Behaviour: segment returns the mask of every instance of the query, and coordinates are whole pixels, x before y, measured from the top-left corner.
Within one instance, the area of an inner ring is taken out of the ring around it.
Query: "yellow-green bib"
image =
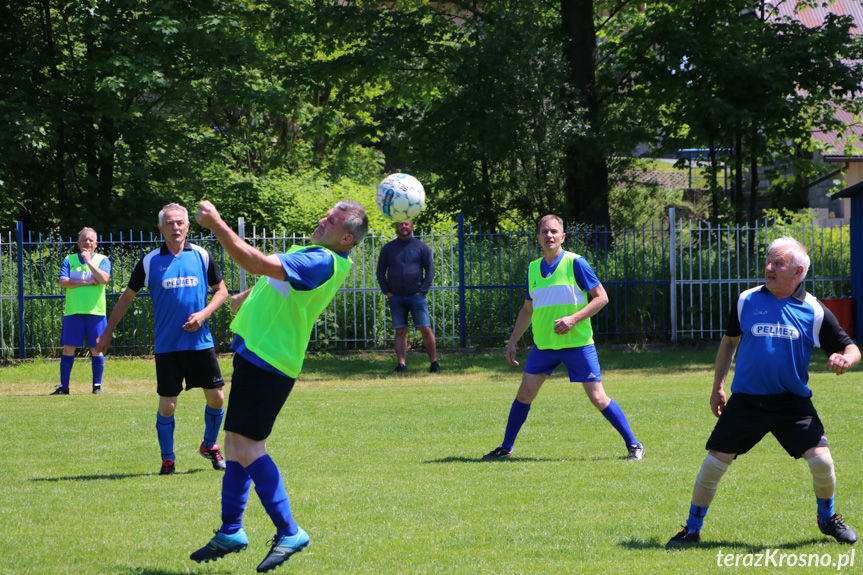
[[[66,316],[75,314],[106,315],[106,284],[97,284],[96,285],[82,286],[66,290],[64,312]],[[91,271],[90,267],[80,259],[77,254],[71,254],[67,258],[69,262],[69,279],[81,279],[85,276],[90,277]],[[91,254],[91,260],[94,266],[98,268],[105,256],[98,254]]]
[[[316,320],[333,299],[349,272],[353,263],[351,259],[342,257],[327,249],[335,262],[334,274],[328,281],[313,290],[303,291],[293,289],[289,282],[261,277],[243,304],[230,326],[233,331],[243,337],[246,347],[260,358],[290,377],[296,378],[301,370],[311,333]],[[287,253],[292,253],[315,248],[326,249],[319,246],[294,246]]]
[[[581,321],[566,334],[555,334],[554,329],[554,320],[573,314],[587,305],[587,293],[578,287],[573,268],[575,258],[580,257],[573,253],[564,251],[563,257],[550,277],[544,279],[540,272],[541,258],[530,263],[528,276],[530,294],[533,304],[532,327],[535,345],[540,349],[560,349],[582,347],[593,343],[590,320]]]

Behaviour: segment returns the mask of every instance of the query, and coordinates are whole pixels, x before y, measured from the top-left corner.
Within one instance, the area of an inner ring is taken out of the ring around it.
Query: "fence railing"
[[[677,341],[683,339],[718,339],[724,331],[730,304],[740,291],[763,282],[766,244],[779,235],[791,235],[806,244],[813,262],[805,286],[816,297],[850,296],[849,227],[800,226],[709,227],[702,222],[676,221],[673,208],[667,221],[634,229],[610,230],[568,225],[565,248],[585,256],[609,293],[609,305],[592,319],[597,342]],[[492,231],[468,224],[460,216],[457,224],[414,233],[432,248],[437,273],[427,299],[439,347],[502,346],[508,337],[524,300],[528,263],[542,254],[534,229],[510,232]],[[64,258],[74,248],[74,239],[26,233],[19,222],[14,233],[0,234],[0,358],[59,355],[63,297],[57,278]],[[372,232],[352,253],[355,267],[315,327],[309,347],[313,350],[390,348],[393,334],[388,306],[375,278],[377,257],[383,244],[395,237],[392,232]],[[110,308],[122,292],[137,261],[162,243],[160,235],[131,232],[99,237],[98,251],[112,260],[112,276],[107,289]],[[152,354],[152,301],[147,290],[140,291],[113,338],[113,354]],[[229,258],[212,235],[190,235],[189,240],[209,250],[221,268],[228,289],[235,294],[255,282]],[[246,228],[241,219],[236,230],[251,244],[269,254],[309,242],[309,237]],[[224,306],[209,320],[218,351],[227,351],[232,337],[229,306]],[[412,346],[422,345],[419,333],[410,333]]]

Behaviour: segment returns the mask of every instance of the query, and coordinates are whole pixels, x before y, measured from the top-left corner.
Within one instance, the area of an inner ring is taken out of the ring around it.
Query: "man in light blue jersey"
[[[532,327],[535,344],[530,353],[524,369],[522,381],[510,411],[502,445],[483,456],[483,459],[502,459],[512,456],[515,440],[528,415],[532,403],[546,379],[562,363],[566,366],[571,382],[580,382],[592,403],[611,424],[623,439],[627,450],[626,460],[642,460],[645,448],[636,439],[621,408],[604,390],[590,319],[608,303],[606,291],[585,258],[562,249],[565,235],[562,219],[555,215],[547,215],[539,221],[538,240],[544,257],[530,263],[527,279],[527,297],[517,318],[505,351],[506,360],[517,367],[516,344],[528,328]]]
[[[79,233],[77,244],[79,250],[77,254],[71,254],[64,259],[59,276],[59,286],[66,290],[61,338],[63,349],[60,364],[60,384],[51,395],[68,395],[71,372],[74,362],[76,348],[83,346],[86,339],[91,351],[92,385],[92,394],[103,394],[101,387],[104,370],[104,354],[96,349],[97,341],[106,325],[106,285],[111,275],[111,266],[109,258],[94,252],[98,244],[96,231],[86,226]]]
[[[235,351],[229,407],[225,422],[225,453],[227,464],[222,487],[222,523],[215,535],[205,546],[189,555],[194,562],[207,562],[246,549],[250,540],[243,528],[243,517],[252,483],[276,530],[269,551],[256,570],[261,573],[273,570],[309,545],[310,535],[295,522],[280,470],[267,453],[267,441],[279,412],[287,399],[300,372],[315,321],[333,299],[353,266],[349,251],[367,235],[368,220],[365,208],[353,201],[339,201],[319,222],[311,237],[310,246],[294,246],[286,253],[265,255],[238,237],[222,219],[212,203],[204,201],[199,204],[196,220],[211,231],[238,265],[248,272],[261,276],[253,289],[234,296],[230,305],[236,316],[230,327],[237,334],[231,348]]]
[[[190,226],[187,209],[177,204],[168,204],[159,212],[159,228],[165,241],[161,247],[148,253],[136,266],[126,288],[115,305],[97,347],[102,353],[110,344],[114,330],[140,290],[146,286],[153,300],[154,329],[154,350],[159,401],[156,429],[162,457],[161,476],[175,473],[174,432],[176,403],[185,381],[187,390],[197,387],[203,388],[206,400],[204,437],[198,451],[217,470],[224,470],[225,466],[217,440],[223,417],[224,385],[207,319],[227,300],[228,293],[219,269],[208,251],[185,240]],[[208,286],[215,291],[207,304]]]
[[[862,358],[860,350],[841,328],[834,315],[813,296],[806,292],[802,283],[808,272],[810,260],[804,246],[789,236],[775,239],[769,246],[764,285],[747,290],[740,294],[730,313],[728,324],[717,354],[713,389],[710,400],[711,410],[718,420],[706,445],[708,453],[696,478],[688,519],[683,527],[665,546],[669,549],[699,544],[705,516],[718,488],[719,482],[735,458],[748,452],[768,433],[772,433],[790,456],[805,459],[811,472],[816,499],[818,529],[841,543],[854,544],[857,534],[834,510],[835,476],[834,465],[823,426],[812,402],[808,371],[812,349],[819,346],[828,356],[827,366],[835,374],[842,375]],[[737,357],[730,399],[726,396],[724,385],[736,351]]]

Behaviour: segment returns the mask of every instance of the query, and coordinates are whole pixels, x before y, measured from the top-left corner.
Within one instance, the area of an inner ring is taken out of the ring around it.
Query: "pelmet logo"
[[[758,323],[751,328],[752,335],[759,337],[775,337],[793,340],[799,339],[800,335],[798,330],[792,326],[777,324]]]
[[[199,282],[197,277],[191,276],[186,277],[168,278],[163,280],[161,284],[163,289],[172,289],[186,287],[193,287],[197,286]]]

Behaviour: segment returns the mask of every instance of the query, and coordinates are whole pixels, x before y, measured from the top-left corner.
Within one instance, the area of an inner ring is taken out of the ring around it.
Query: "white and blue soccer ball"
[[[402,173],[388,175],[377,188],[376,201],[381,212],[385,217],[394,222],[400,222],[413,219],[424,209],[425,199],[425,192],[421,183],[415,177]]]

